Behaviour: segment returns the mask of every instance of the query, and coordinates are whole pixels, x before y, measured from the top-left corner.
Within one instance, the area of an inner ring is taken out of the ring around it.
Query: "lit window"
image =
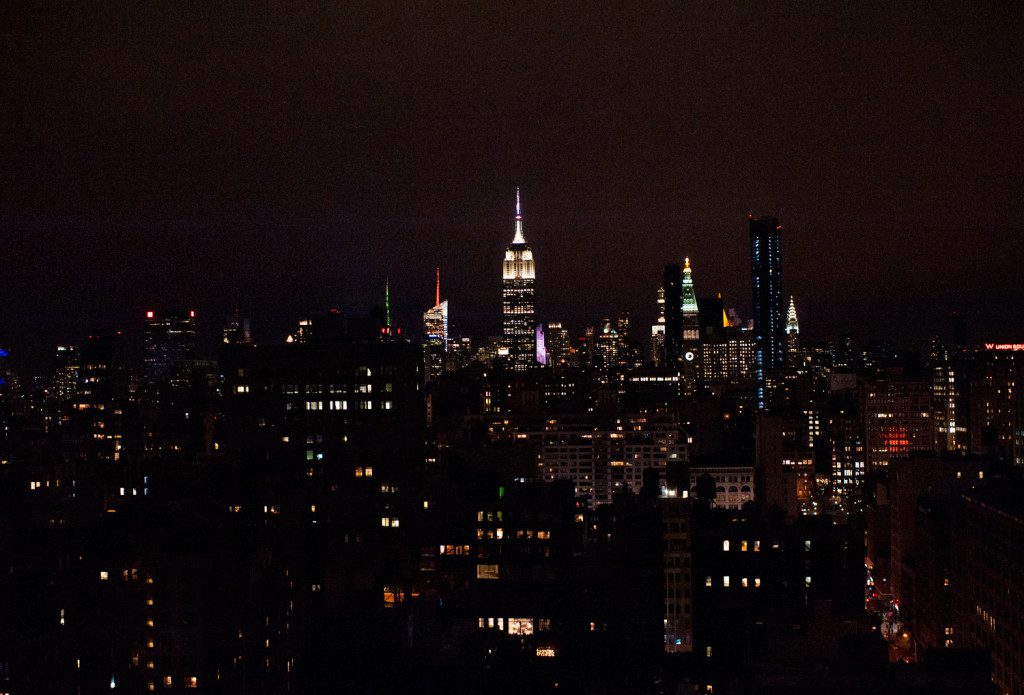
[[[746,540],[742,540],[741,543],[741,549],[740,547],[741,552],[745,552],[748,551],[748,543]]]
[[[373,475],[373,468],[371,467],[366,467],[364,472],[366,477],[372,477]]]
[[[709,644],[706,648],[706,656],[707,658],[711,658],[712,654],[712,648]]]
[[[404,601],[404,591],[400,588],[402,587],[385,585],[383,589],[384,606],[387,608],[392,608],[397,603]]]
[[[550,647],[536,647],[536,657],[555,657],[555,652],[554,648]]]
[[[711,576],[707,576],[705,582],[705,586],[710,588],[713,584],[713,580]]]
[[[99,579],[102,581],[107,581],[109,578],[109,573],[106,571],[100,571],[99,575]]]
[[[728,552],[730,549],[730,541],[728,540],[723,540],[722,547],[723,551]]]
[[[193,689],[197,688],[197,676],[190,676],[185,678],[185,689]]]
[[[239,394],[249,393],[250,390],[248,385],[236,385],[236,393]],[[169,687],[168,685],[164,687]]]
[[[741,580],[741,584],[743,588],[747,588],[748,586],[748,578],[744,576]]]
[[[169,676],[165,676],[163,680],[163,684],[165,688],[171,688],[173,684],[173,680],[171,676],[167,675]]]
[[[729,575],[724,575],[723,578],[723,587],[728,588],[730,587],[730,579]]]
[[[532,635],[534,631],[533,628],[533,620],[526,618],[509,618],[508,623],[508,633],[511,635]]]
[[[805,586],[810,586],[813,579],[809,576],[805,576]]]
[[[384,527],[389,527],[390,525],[390,518],[388,517],[381,517],[381,526]]]
[[[760,588],[761,584],[761,579],[759,578],[755,578],[754,583],[755,588]]]
[[[476,567],[476,573],[477,579],[499,579],[499,566],[496,564],[478,564]]]

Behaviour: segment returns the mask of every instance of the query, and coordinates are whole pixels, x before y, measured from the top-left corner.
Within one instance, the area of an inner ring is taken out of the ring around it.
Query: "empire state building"
[[[513,240],[506,250],[503,263],[503,339],[510,367],[516,370],[525,370],[536,364],[535,303],[535,266],[532,251],[525,241],[519,194],[517,187],[516,202],[515,231]]]

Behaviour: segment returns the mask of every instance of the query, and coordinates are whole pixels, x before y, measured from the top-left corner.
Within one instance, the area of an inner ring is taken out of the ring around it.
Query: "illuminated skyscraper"
[[[652,361],[655,366],[663,366],[665,358],[665,292],[664,287],[658,287],[657,302],[658,315],[657,322],[651,326],[651,357]]]
[[[700,329],[698,305],[692,278],[692,272],[688,256],[684,261],[682,280],[682,337],[686,344],[700,340]]]
[[[54,362],[54,371],[52,381],[52,392],[55,398],[62,404],[69,400],[77,391],[78,384],[81,367],[81,355],[79,350],[72,346],[57,346]]]
[[[795,364],[799,348],[799,327],[795,305],[793,296],[791,296],[787,313],[786,326],[786,330],[787,352],[791,362]]]
[[[781,228],[776,218],[768,217],[755,218],[750,216],[749,221],[751,245],[752,280],[756,367],[758,380],[758,405],[763,408],[765,397],[764,390],[765,372],[783,367],[785,356],[785,316],[783,302],[783,285],[781,267]]]
[[[517,189],[514,239],[505,252],[503,266],[503,346],[507,351],[510,368],[517,370],[526,370],[536,363],[535,305],[535,266],[532,251],[526,242],[523,233],[523,223],[519,193]]]
[[[435,304],[423,314],[424,330],[424,338],[425,380],[430,380],[438,377],[444,369],[448,340],[448,301],[440,301],[440,271],[439,266],[436,271]]]
[[[146,320],[144,333],[146,381],[150,384],[157,384],[167,382],[174,386],[184,386],[188,379],[189,361],[194,358],[196,331],[195,311],[157,312],[151,310],[146,312]]]

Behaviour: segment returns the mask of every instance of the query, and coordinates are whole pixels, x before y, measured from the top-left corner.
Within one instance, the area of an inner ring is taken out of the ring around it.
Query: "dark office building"
[[[952,528],[953,542],[950,556],[957,559],[952,565],[953,617],[949,638],[956,647],[988,649],[992,658],[992,679],[1001,693],[1024,693],[1024,651],[1021,647],[1024,636],[1024,599],[1021,580],[1024,576],[1024,510],[1021,503],[1024,488],[1019,481],[1007,482],[966,493],[963,497],[963,506]]]
[[[178,387],[188,382],[188,361],[194,358],[196,331],[195,311],[176,311],[158,312],[150,310],[146,312],[146,320],[144,332],[145,356],[145,375],[147,383],[152,384],[169,383]]]
[[[785,314],[781,265],[781,228],[776,218],[769,217],[749,218],[751,245],[752,283],[752,302],[756,348],[756,366],[758,374],[759,391],[763,390],[764,372],[784,366],[786,353]],[[759,400],[763,405],[763,394],[759,394]]]
[[[665,304],[665,332],[664,345],[666,366],[677,366],[682,358],[683,350],[683,290],[681,269],[678,264],[670,264],[665,266],[663,281]]]

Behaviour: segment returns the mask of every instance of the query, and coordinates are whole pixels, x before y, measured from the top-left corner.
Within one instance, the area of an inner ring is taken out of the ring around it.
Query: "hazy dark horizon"
[[[0,76],[10,113],[1,131],[5,180],[0,196],[0,290],[4,297],[0,343],[18,354],[45,352],[58,342],[79,342],[93,327],[140,325],[146,307],[195,307],[214,333],[235,306],[254,318],[263,340],[278,339],[303,313],[332,305],[357,316],[381,301],[384,279],[390,277],[397,318],[414,337],[419,334],[419,314],[432,303],[434,266],[442,265],[442,293],[451,300],[452,334],[493,335],[500,327],[500,258],[511,237],[515,186],[522,186],[525,232],[537,256],[538,318],[563,321],[574,330],[629,309],[640,335],[648,334],[663,265],[691,256],[698,295],[721,294],[744,317],[750,316],[748,213],[775,215],[783,226],[783,274],[808,339],[826,339],[847,331],[859,339],[886,338],[911,348],[948,329],[950,313],[963,313],[972,339],[1021,340],[1024,288],[1017,276],[1024,257],[1021,208],[1024,99],[1024,9],[1009,2],[973,7],[950,1],[919,8],[867,2],[831,7],[804,1],[742,7],[710,2],[615,4],[580,12],[544,3],[446,7],[433,3],[322,8],[94,7],[75,12],[20,5],[6,11]]]

